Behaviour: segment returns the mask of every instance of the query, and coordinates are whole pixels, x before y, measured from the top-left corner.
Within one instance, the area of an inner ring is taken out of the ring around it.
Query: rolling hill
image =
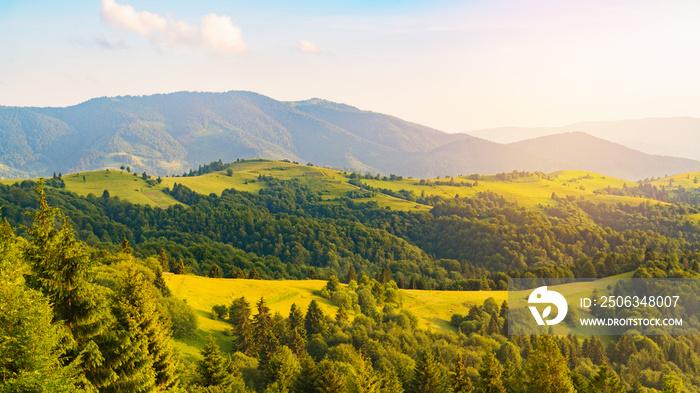
[[[224,189],[232,189],[256,193],[267,187],[265,183],[256,180],[261,176],[270,176],[283,180],[295,179],[319,194],[326,203],[333,204],[361,190],[355,185],[351,184],[349,174],[331,169],[271,160],[255,159],[236,162],[226,166],[232,170],[231,177],[223,170],[197,176],[161,178],[161,183],[146,182],[142,176],[118,170],[83,172],[62,176],[66,190],[85,196],[92,194],[99,196],[106,190],[112,195],[136,204],[165,207],[181,203],[162,191],[180,183],[202,195],[221,194]],[[481,176],[476,184],[469,176],[453,177],[456,185],[444,184],[450,181],[444,177],[428,179],[421,183],[420,179],[405,178],[392,180],[376,179],[362,179],[361,183],[384,192],[375,192],[370,196],[358,196],[356,200],[360,202],[375,201],[379,206],[404,211],[428,211],[430,207],[413,202],[398,194],[404,190],[416,196],[439,196],[447,198],[475,196],[483,192],[493,192],[523,206],[533,207],[553,205],[558,203],[551,198],[552,193],[561,196],[573,196],[596,202],[623,202],[635,205],[647,200],[630,196],[608,195],[599,191],[608,187],[619,188],[624,186],[635,187],[635,183],[591,172],[581,171],[557,171],[549,174],[549,178],[531,174],[513,179],[507,179],[494,175]],[[18,180],[0,180],[3,184],[12,184]],[[678,175],[679,180],[684,179],[690,175]],[[472,184],[468,187],[458,183]]]

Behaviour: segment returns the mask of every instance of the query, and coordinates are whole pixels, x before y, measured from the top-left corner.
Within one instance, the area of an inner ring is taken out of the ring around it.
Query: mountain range
[[[284,159],[347,170],[419,177],[452,176],[476,173],[490,174],[515,170],[537,170],[548,172],[564,169],[588,170],[630,180],[634,180],[700,170],[700,160],[647,154],[582,132],[570,132],[504,144],[465,134],[451,134],[389,116],[319,99],[294,102],[283,102],[252,92],[232,91],[224,93],[200,93],[184,92],[146,96],[125,96],[93,99],[74,106],[62,108],[0,107],[0,178],[26,178],[129,165],[136,172],[162,176],[176,174],[215,160],[234,161],[238,158],[260,158]]]
[[[681,157],[700,160],[700,118],[684,117],[674,117],[670,118],[651,118],[627,120],[587,122],[580,122],[559,127],[539,127],[535,128],[517,127],[506,127],[467,131],[468,134],[500,143],[510,143],[545,136],[570,132],[583,131],[591,135],[624,145],[630,148],[654,155],[664,155]]]

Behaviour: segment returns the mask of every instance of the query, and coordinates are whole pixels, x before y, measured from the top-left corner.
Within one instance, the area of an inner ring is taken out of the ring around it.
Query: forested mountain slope
[[[573,135],[558,135],[556,147],[539,140],[507,146],[464,134],[450,134],[393,117],[319,99],[295,102],[283,102],[251,92],[232,91],[224,93],[194,93],[184,92],[146,96],[128,96],[96,98],[74,106],[62,108],[0,107],[0,178],[25,178],[127,166],[140,173],[144,171],[161,176],[177,174],[218,159],[228,162],[241,158],[257,158],[284,159],[340,169],[418,177],[503,172],[522,170],[551,172],[556,170],[577,169],[593,171],[634,181],[648,177],[700,170],[699,161],[655,156],[628,149],[617,149],[610,155],[600,156],[600,143],[582,143]],[[628,166],[618,166],[618,162],[629,162]],[[566,154],[573,148],[577,154]]]

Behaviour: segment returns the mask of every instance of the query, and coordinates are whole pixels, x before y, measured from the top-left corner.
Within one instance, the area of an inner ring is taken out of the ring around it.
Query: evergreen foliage
[[[560,351],[559,347],[552,337],[548,336],[538,336],[536,347],[528,358],[526,367],[527,383],[529,391],[548,392],[574,392],[574,387],[568,369],[566,360]]]
[[[409,393],[433,392],[439,393],[444,391],[444,381],[443,381],[434,356],[430,348],[426,348],[421,351],[413,373],[413,377],[410,383]]]
[[[244,296],[233,301],[229,309],[229,318],[232,325],[232,334],[234,337],[234,343],[233,347],[234,351],[238,351],[250,356],[255,348],[255,342],[253,336],[253,329],[250,317],[252,312],[250,306]]]
[[[312,300],[309,305],[305,318],[305,328],[306,332],[309,337],[315,334],[325,334],[326,330],[325,317],[323,313],[316,300]]]

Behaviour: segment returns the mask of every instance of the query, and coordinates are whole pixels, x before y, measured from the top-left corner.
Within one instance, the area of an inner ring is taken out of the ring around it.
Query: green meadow
[[[199,276],[166,274],[165,279],[174,296],[184,300],[195,309],[199,317],[199,331],[195,338],[177,341],[177,345],[187,357],[199,358],[199,351],[204,345],[208,336],[212,335],[223,349],[231,346],[231,340],[225,333],[231,327],[228,323],[213,316],[212,307],[218,304],[230,305],[235,298],[245,297],[255,312],[255,303],[263,297],[273,313],[278,312],[286,318],[293,303],[305,311],[311,301],[315,299],[319,304],[326,315],[334,316],[338,309],[329,300],[320,296],[320,290],[326,285],[326,281],[318,280],[283,280],[277,281],[219,278],[217,279]],[[451,317],[454,313],[467,314],[471,306],[482,304],[487,298],[493,297],[499,305],[507,298],[507,291],[438,291],[400,290],[404,310],[408,310],[418,317],[418,327],[439,330],[455,330],[449,323]],[[350,318],[355,316],[349,310]]]

